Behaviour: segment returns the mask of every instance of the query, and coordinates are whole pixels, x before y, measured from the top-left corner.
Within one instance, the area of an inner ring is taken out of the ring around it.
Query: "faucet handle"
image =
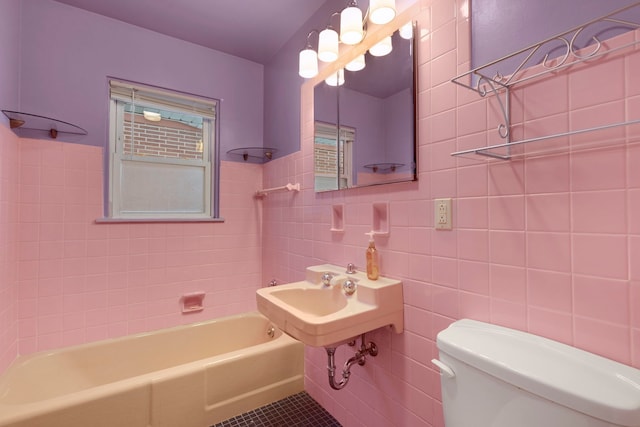
[[[342,286],[344,291],[346,295],[352,295],[356,290],[357,285],[356,281],[351,279],[346,279],[348,280],[345,280]]]
[[[333,278],[333,274],[330,273],[330,272],[326,272],[321,276],[321,280],[324,286],[330,286],[331,282],[331,281]]]
[[[357,273],[356,266],[352,263],[348,263],[347,265],[347,269],[346,273],[349,274],[353,274]]]

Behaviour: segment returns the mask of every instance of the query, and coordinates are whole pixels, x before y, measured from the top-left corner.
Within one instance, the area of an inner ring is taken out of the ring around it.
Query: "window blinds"
[[[112,79],[109,83],[110,85],[110,97],[113,99],[131,103],[142,104],[160,105],[164,107],[169,107],[181,112],[189,113],[211,119],[215,119],[217,100],[165,90],[159,88]]]

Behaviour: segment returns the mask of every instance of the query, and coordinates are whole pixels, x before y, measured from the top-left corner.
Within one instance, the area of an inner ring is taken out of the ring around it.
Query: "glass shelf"
[[[19,129],[28,129],[47,132],[51,138],[55,139],[59,133],[79,135],[88,135],[86,130],[73,124],[52,118],[38,115],[7,110],[2,110],[5,116],[9,119],[10,127],[16,134],[21,135],[16,131]]]
[[[389,162],[385,163],[379,163],[369,164],[362,166],[365,168],[370,169],[375,173],[392,173],[396,171],[399,167],[405,166],[405,164],[399,163],[392,163]]]
[[[602,148],[623,144],[637,144],[640,134],[636,131],[627,133],[623,131],[613,135],[604,131],[635,125],[640,125],[640,119],[626,121],[571,131],[499,144],[478,148],[465,150],[452,153],[453,156],[472,158],[483,157],[487,159],[513,160],[525,157],[555,154],[566,152],[569,147],[574,151]],[[583,134],[593,134],[591,138],[576,138]]]
[[[265,147],[244,147],[242,148],[238,148],[227,151],[228,154],[237,155],[242,156],[243,160],[247,161],[250,159],[255,159],[260,163],[264,163],[272,160],[274,152],[277,152],[277,149]]]

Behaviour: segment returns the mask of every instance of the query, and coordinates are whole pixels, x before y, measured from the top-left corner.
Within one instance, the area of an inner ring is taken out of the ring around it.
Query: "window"
[[[355,129],[347,126],[340,125],[340,139],[337,138],[337,126],[333,124],[315,121],[314,146],[315,178],[315,190],[319,191],[334,190],[338,188],[349,188],[352,186],[353,174],[353,144],[355,140]]]
[[[120,81],[110,80],[110,153],[109,176],[109,217],[116,219],[180,220],[218,218],[218,179],[216,139],[218,101]]]

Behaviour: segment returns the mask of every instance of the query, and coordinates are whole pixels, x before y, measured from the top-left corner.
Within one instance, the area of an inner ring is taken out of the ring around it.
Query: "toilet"
[[[622,364],[552,340],[519,331],[468,319],[463,319],[455,322],[436,336],[439,358],[432,361],[441,371],[442,402],[446,427],[640,427],[640,370]]]

